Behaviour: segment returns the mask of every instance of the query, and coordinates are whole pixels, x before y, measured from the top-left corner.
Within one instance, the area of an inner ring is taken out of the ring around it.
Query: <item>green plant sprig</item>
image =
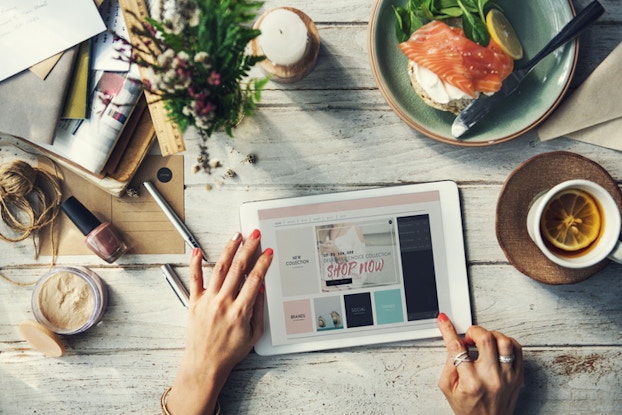
[[[189,80],[188,88],[180,88],[161,90],[147,88],[163,101],[170,120],[174,122],[184,131],[191,126],[197,127],[203,137],[210,137],[214,131],[223,131],[232,137],[234,129],[243,115],[252,115],[260,99],[262,90],[270,78],[247,78],[253,66],[266,57],[246,53],[248,43],[261,34],[259,30],[251,27],[258,11],[265,3],[255,0],[186,0],[199,10],[197,23],[185,25],[182,31],[176,31],[169,26],[170,22],[148,17],[144,19],[148,25],[132,27],[133,32],[148,41],[131,46],[135,48],[134,60],[138,65],[152,69],[156,74],[164,74],[169,68],[160,66],[158,57],[168,50],[177,53],[186,53],[191,59],[201,52],[206,56],[207,64],[189,64],[183,68],[190,73],[178,76]],[[203,93],[209,96],[210,105],[213,105],[208,125],[203,121],[200,126],[197,119],[192,115],[188,115],[186,109],[192,105],[198,93]],[[215,70],[219,80],[215,83],[210,76]]]
[[[265,78],[253,79],[243,86],[242,82],[254,65],[266,57],[250,55],[244,52],[247,44],[260,34],[259,30],[251,28],[250,24],[256,16],[256,11],[264,4],[261,2],[228,0],[204,1],[196,2],[201,10],[199,24],[194,28],[195,32],[190,37],[177,35],[178,39],[172,39],[174,35],[168,34],[167,43],[174,45],[191,42],[195,44],[188,46],[208,53],[213,67],[219,69],[221,78],[219,86],[203,85],[206,90],[211,89],[212,96],[218,99],[212,124],[204,132],[208,137],[215,131],[224,130],[230,137],[241,116],[240,107],[245,115],[251,115],[260,99],[261,90],[269,80]],[[166,102],[170,117],[183,129],[187,128],[188,118],[183,115],[182,109],[188,103],[181,99],[170,99]],[[208,73],[197,74],[193,79],[208,79]]]
[[[486,12],[492,8],[502,9],[494,0],[408,0],[405,7],[392,5],[397,19],[395,29],[397,38],[400,43],[408,40],[412,33],[429,21],[436,20],[443,20],[451,18],[461,18],[463,29],[466,37],[483,46],[489,46],[490,36],[485,21]]]

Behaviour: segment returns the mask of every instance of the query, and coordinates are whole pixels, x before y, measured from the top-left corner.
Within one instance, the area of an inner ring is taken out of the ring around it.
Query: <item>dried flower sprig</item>
[[[261,33],[250,25],[263,2],[248,0],[175,0],[165,7],[161,21],[148,17],[142,21],[142,25],[130,28],[142,42],[132,45],[131,61],[146,69],[147,77],[143,80],[145,88],[164,101],[169,119],[174,122],[184,131],[190,126],[195,127],[202,139],[200,160],[209,158],[206,141],[215,131],[223,131],[233,137],[233,130],[244,115],[252,115],[261,97],[261,92],[269,78],[247,78],[251,68],[266,57],[246,54],[248,43]]]

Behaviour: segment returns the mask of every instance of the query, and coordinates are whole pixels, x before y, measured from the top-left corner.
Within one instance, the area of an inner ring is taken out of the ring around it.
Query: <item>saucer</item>
[[[529,236],[526,225],[526,219],[529,206],[535,196],[561,182],[574,179],[584,179],[596,182],[610,192],[618,206],[622,211],[622,194],[615,181],[606,170],[596,163],[578,154],[562,151],[537,155],[523,163],[509,175],[499,195],[496,213],[496,232],[498,241],[509,262],[522,273],[540,282],[548,284],[571,284],[585,280],[601,270],[609,263],[608,258],[591,267],[580,269],[571,269],[562,267],[552,262],[542,253]]]

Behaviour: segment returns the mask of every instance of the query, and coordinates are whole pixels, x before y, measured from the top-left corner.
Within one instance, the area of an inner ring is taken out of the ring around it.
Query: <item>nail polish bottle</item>
[[[127,251],[128,247],[109,222],[101,222],[79,201],[75,197],[71,196],[61,204],[61,208],[68,217],[86,237],[85,242],[86,246],[106,262],[111,263],[115,261]]]

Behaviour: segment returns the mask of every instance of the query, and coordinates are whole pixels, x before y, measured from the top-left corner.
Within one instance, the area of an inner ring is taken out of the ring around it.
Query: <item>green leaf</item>
[[[437,16],[444,18],[459,17],[462,15],[462,10],[457,6],[453,7],[448,7],[440,9],[439,13]]]
[[[409,36],[410,24],[410,14],[408,10],[402,7],[396,6],[392,6],[396,17],[396,21],[395,30],[396,37],[399,43],[401,43],[407,40]]]
[[[459,5],[461,3],[463,7],[467,10],[472,13],[477,13],[479,9],[478,6],[479,0],[460,0],[458,1]]]
[[[490,41],[490,36],[487,28],[484,22],[483,22],[472,14],[468,13],[469,14],[463,14],[462,19],[463,29],[466,37],[481,45],[482,46],[487,47]]]
[[[437,0],[438,8],[442,10],[442,9],[459,7],[457,1],[455,0]]]
[[[395,29],[396,37],[399,43],[407,41],[412,34],[417,29],[423,25],[421,21],[412,10],[408,9],[398,6],[392,6],[394,13],[396,17],[396,24]]]

